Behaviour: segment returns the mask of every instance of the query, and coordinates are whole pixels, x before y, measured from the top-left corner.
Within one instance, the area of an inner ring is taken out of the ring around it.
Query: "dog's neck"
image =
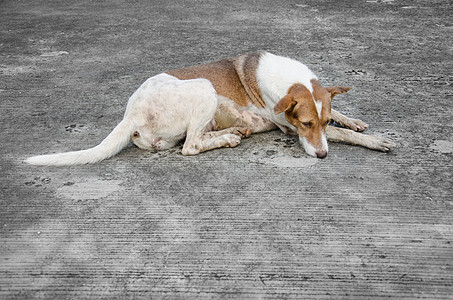
[[[317,79],[316,75],[305,65],[295,60],[288,58],[274,55],[266,52],[262,56],[256,72],[257,83],[261,91],[262,97],[265,103],[265,109],[268,113],[267,117],[285,132],[290,133],[295,133],[297,132],[296,128],[287,121],[284,114],[274,115],[273,110],[276,105],[283,97],[287,95],[291,87],[297,84],[301,84],[307,88],[313,94],[313,90],[312,81]]]

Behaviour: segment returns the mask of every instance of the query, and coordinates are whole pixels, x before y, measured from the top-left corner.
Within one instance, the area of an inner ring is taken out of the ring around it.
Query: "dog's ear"
[[[326,87],[326,89],[331,95],[331,99],[333,99],[336,95],[345,93],[346,92],[353,88],[352,87],[348,87],[334,86],[328,86],[330,87]]]
[[[274,113],[277,114],[281,114],[279,113],[285,112],[293,108],[297,103],[291,94],[288,94],[282,98],[277,104],[274,108]]]

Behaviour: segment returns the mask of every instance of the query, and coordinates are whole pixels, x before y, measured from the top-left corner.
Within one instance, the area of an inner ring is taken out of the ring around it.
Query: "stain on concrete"
[[[57,189],[57,195],[66,198],[76,200],[83,200],[98,199],[106,197],[110,195],[123,189],[121,180],[105,180],[95,179],[84,182],[74,183],[66,183],[61,187]]]
[[[88,128],[85,125],[81,124],[70,124],[65,126],[65,131],[73,133],[80,133]]]
[[[453,142],[446,140],[436,140],[430,145],[430,149],[436,152],[438,152],[444,154],[449,154],[453,153]]]

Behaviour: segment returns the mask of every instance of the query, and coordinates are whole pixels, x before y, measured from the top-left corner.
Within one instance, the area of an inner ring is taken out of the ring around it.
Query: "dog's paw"
[[[386,138],[378,137],[374,137],[372,143],[369,148],[380,151],[384,152],[388,152],[393,150],[396,146],[396,144],[392,141]]]
[[[248,128],[241,128],[237,129],[234,133],[236,135],[242,138],[246,138],[251,136],[252,132],[252,130]]]
[[[359,119],[354,119],[350,118],[343,124],[342,125],[354,131],[361,132],[365,130],[369,125],[361,120]]]
[[[241,137],[237,135],[233,134],[227,134],[222,136],[226,143],[225,143],[224,147],[228,147],[226,148],[232,147],[230,148],[235,147],[240,144],[241,140]]]
[[[183,147],[182,152],[183,155],[190,156],[199,154],[201,152],[200,149],[200,145],[196,144],[186,145],[186,143]]]

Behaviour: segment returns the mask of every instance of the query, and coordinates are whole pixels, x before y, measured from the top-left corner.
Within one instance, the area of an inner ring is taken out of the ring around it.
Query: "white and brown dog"
[[[298,135],[301,143],[308,154],[320,158],[326,157],[328,150],[327,140],[341,141],[385,152],[392,150],[395,146],[393,142],[385,138],[357,133],[367,128],[367,124],[357,119],[351,119],[330,108],[334,95],[345,93],[351,87],[322,87],[318,79],[308,67],[297,61],[262,51],[255,53],[250,53],[202,65],[175,70],[152,77],[145,81],[129,99],[124,118],[117,126],[98,146],[85,150],[31,157],[26,160],[27,163],[39,165],[64,165],[94,163],[115,155],[131,141],[140,148],[161,150],[171,148],[185,138],[182,153],[186,155],[194,155],[204,151],[222,147],[236,147],[242,138],[254,133],[269,131],[277,127],[287,134]],[[332,120],[348,129],[328,125]]]

